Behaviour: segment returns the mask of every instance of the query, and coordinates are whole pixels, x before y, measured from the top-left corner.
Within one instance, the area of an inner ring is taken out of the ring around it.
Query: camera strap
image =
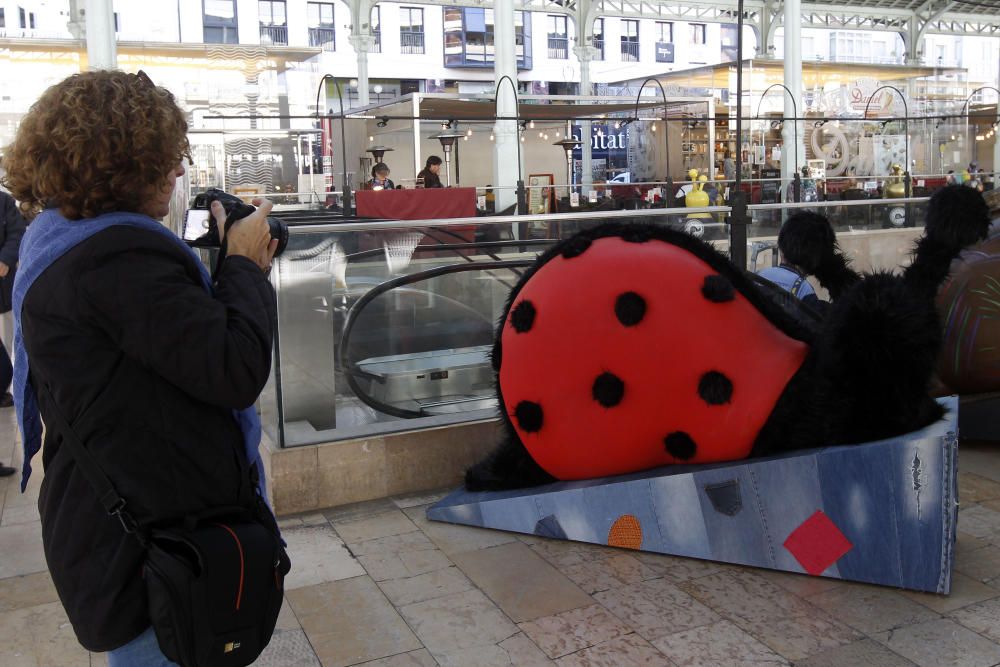
[[[127,534],[135,534],[141,545],[146,546],[146,536],[139,531],[137,522],[126,509],[127,502],[117,491],[113,484],[100,467],[94,457],[85,447],[62,414],[48,385],[43,383],[42,388],[51,405],[52,419],[58,433],[62,435],[63,444],[67,447],[83,475],[97,494],[99,502],[108,514],[117,518]]]

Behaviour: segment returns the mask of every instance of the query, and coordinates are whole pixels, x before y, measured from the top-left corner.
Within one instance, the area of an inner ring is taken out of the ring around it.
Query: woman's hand
[[[226,211],[220,202],[214,201],[211,206],[211,213],[216,219],[221,242],[228,235],[227,254],[231,256],[236,255],[247,257],[265,271],[269,270],[273,257],[278,245],[278,240],[271,238],[269,227],[266,219],[273,206],[269,200],[262,198],[254,198],[251,203],[258,208],[254,213],[235,222],[226,235],[225,229]]]

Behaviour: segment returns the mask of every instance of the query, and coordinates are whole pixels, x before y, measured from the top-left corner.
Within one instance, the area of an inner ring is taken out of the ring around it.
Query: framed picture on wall
[[[554,174],[532,174],[528,176],[528,206],[529,214],[542,214],[551,212],[553,209],[554,195]]]

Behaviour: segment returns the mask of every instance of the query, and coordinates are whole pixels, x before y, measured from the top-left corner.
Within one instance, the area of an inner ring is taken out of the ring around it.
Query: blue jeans
[[[108,653],[108,661],[109,667],[177,667],[176,663],[169,660],[160,650],[153,628],[150,627],[135,639],[128,643]]]

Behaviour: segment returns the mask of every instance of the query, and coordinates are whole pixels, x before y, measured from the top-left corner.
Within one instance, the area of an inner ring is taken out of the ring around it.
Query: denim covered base
[[[946,594],[950,591],[957,513],[957,398],[940,399],[949,411],[943,419],[917,432],[876,442],[799,451],[780,456],[709,465],[672,466],[621,476],[555,484],[511,491],[471,493],[460,488],[428,509],[427,517],[432,520],[813,575]]]

